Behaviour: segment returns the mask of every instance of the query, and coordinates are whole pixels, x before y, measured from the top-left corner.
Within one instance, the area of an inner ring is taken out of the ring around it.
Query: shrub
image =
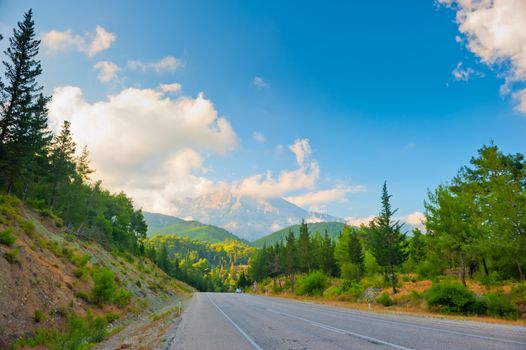
[[[500,283],[502,280],[497,271],[491,271],[488,276],[485,275],[480,278],[481,285],[482,284],[486,286],[496,285]]]
[[[4,258],[11,264],[19,263],[20,262],[18,258],[19,252],[20,252],[18,248],[15,248],[8,251],[4,252]]]
[[[44,320],[44,314],[40,309],[36,309],[34,312],[34,318],[35,322],[39,323],[40,322]]]
[[[73,273],[76,278],[81,278],[87,274],[88,272],[86,268],[82,267],[77,267],[77,268],[73,270]]]
[[[376,288],[382,288],[386,285],[386,281],[384,276],[381,274],[376,274],[374,275],[373,275],[362,278],[361,282],[364,288],[371,288],[369,287]]]
[[[114,275],[110,270],[103,268],[97,270],[93,272],[94,285],[91,291],[90,298],[92,302],[98,305],[103,305],[101,304],[112,302],[115,296],[115,292],[117,288],[115,280]]]
[[[103,341],[107,334],[107,328],[108,322],[105,317],[94,317],[91,315],[84,319],[72,313],[67,316],[66,328],[63,332],[53,329],[41,329],[37,330],[36,335],[32,337],[20,339],[15,344],[15,348],[39,347],[39,346],[54,350],[77,349],[87,349],[90,343]]]
[[[511,299],[515,304],[520,305],[526,305],[526,282],[522,282],[513,287],[510,293]]]
[[[340,269],[341,271],[341,276],[343,279],[352,280],[358,280],[360,276],[360,272],[358,267],[354,264],[350,263],[345,263],[343,264],[342,264]]]
[[[319,271],[314,271],[298,281],[298,285],[297,292],[300,295],[321,295],[327,286],[328,280],[327,282],[327,277],[323,272]]]
[[[87,302],[90,302],[90,298],[89,297],[85,292],[81,291],[77,291],[75,294],[76,297],[83,300]]]
[[[424,294],[430,308],[437,308],[442,312],[448,313],[449,312],[468,313],[476,301],[475,294],[462,285],[458,284],[441,283],[443,284],[433,284],[431,288]]]
[[[432,254],[429,258],[418,266],[417,271],[420,279],[432,279],[438,276],[443,274],[444,270],[443,262],[437,254]]]
[[[497,316],[509,319],[517,319],[517,307],[511,302],[502,294],[487,294],[485,297],[485,302],[487,306],[487,313],[492,316]]]
[[[32,237],[35,231],[35,226],[33,222],[29,220],[26,220],[21,223],[21,226],[23,230],[28,236]]]
[[[130,303],[131,297],[132,296],[131,292],[124,288],[120,288],[116,293],[114,299],[115,304],[116,304],[120,307],[124,307],[128,305]]]
[[[376,300],[376,302],[382,305],[387,307],[393,305],[393,301],[392,299],[387,292],[383,292]]]
[[[12,229],[10,228],[8,228],[0,232],[0,244],[6,245],[7,246],[11,246],[17,239],[18,238],[13,235],[12,234]]]
[[[90,256],[85,254],[78,253],[73,256],[72,261],[74,265],[80,267],[84,267],[90,259]]]

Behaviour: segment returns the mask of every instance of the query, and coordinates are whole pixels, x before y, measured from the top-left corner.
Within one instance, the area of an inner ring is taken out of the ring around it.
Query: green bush
[[[485,297],[485,302],[487,306],[487,311],[488,315],[501,317],[509,319],[517,319],[517,307],[502,294],[487,294]]]
[[[105,317],[94,317],[91,315],[84,319],[72,313],[67,316],[67,324],[64,331],[60,331],[53,329],[41,329],[37,330],[36,335],[31,337],[20,339],[15,344],[15,349],[30,347],[44,347],[53,350],[73,350],[86,349],[90,348],[89,344],[102,341],[107,336],[107,328],[108,322]]]
[[[327,276],[321,271],[315,271],[300,279],[298,282],[297,294],[302,295],[321,295],[327,286],[328,282]]]
[[[101,305],[105,303],[109,303],[114,300],[115,294],[117,287],[115,280],[114,275],[111,271],[105,268],[100,268],[95,270],[93,274],[94,285],[91,291],[90,295],[90,299],[94,304]]]
[[[467,313],[471,312],[477,301],[474,294],[463,285],[457,284],[442,283],[442,284],[434,283],[430,289],[425,292],[425,297],[430,308],[437,308],[442,312],[447,313],[452,312],[463,313]]]
[[[10,228],[8,228],[0,232],[0,244],[6,245],[7,246],[11,246],[17,239],[17,237],[13,235],[12,234],[12,229]]]
[[[420,279],[432,279],[443,274],[444,270],[443,262],[437,254],[432,254],[422,263],[418,267],[416,271]]]
[[[42,310],[36,309],[34,312],[34,318],[35,322],[39,323],[44,320],[44,316],[45,316]]]
[[[510,293],[511,299],[515,304],[520,305],[526,305],[526,282],[522,282],[513,287]]]
[[[386,292],[385,292],[381,294],[376,300],[377,303],[387,307],[393,305],[393,301],[389,294]]]
[[[82,278],[83,276],[87,275],[88,271],[85,267],[77,267],[77,268],[73,270],[73,273],[76,278]]]
[[[72,261],[74,265],[80,267],[84,267],[90,259],[90,256],[85,254],[78,253],[73,256]]]
[[[33,222],[29,220],[26,220],[21,223],[21,226],[23,230],[28,236],[32,237],[35,231],[35,226]]]
[[[18,258],[19,252],[20,252],[18,248],[15,248],[8,251],[4,252],[4,258],[11,264],[19,263],[20,262]]]
[[[129,305],[132,296],[131,292],[124,288],[120,288],[116,293],[114,299],[115,304],[116,304],[120,307],[124,307],[128,305]]]
[[[341,272],[341,276],[343,279],[352,280],[358,280],[360,276],[360,272],[358,266],[354,264],[350,263],[343,263],[340,268]]]

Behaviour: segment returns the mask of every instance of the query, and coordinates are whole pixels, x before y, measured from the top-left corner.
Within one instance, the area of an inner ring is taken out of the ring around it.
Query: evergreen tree
[[[297,264],[299,272],[309,272],[311,269],[313,261],[312,248],[308,227],[304,220],[303,220],[300,226],[298,239],[297,246]]]
[[[334,254],[335,254],[335,245],[333,241],[329,236],[326,229],[325,232],[322,243],[321,247],[320,268],[329,276],[335,276],[337,273],[337,269],[336,262]]]
[[[407,257],[406,249],[407,243],[405,234],[401,232],[401,224],[397,221],[393,220],[393,216],[397,210],[392,210],[390,202],[391,195],[388,194],[386,181],[384,183],[382,193],[382,208],[379,215],[371,224],[371,235],[370,240],[372,251],[379,265],[384,267],[388,273],[392,284],[393,293],[397,293],[396,286],[396,280],[395,269],[405,261]]]
[[[77,159],[76,163],[76,167],[77,173],[81,181],[81,182],[85,182],[89,180],[89,176],[94,172],[94,170],[90,168],[90,164],[89,153],[87,146],[84,146],[81,154]]]
[[[46,105],[49,99],[42,94],[42,87],[37,83],[36,79],[42,72],[40,63],[36,57],[38,54],[40,41],[36,39],[32,10],[24,14],[24,20],[18,23],[18,27],[13,30],[13,35],[9,40],[9,48],[4,52],[9,61],[3,61],[5,72],[6,81],[2,87],[0,113],[0,184],[9,192],[20,194],[24,199],[27,195],[30,186],[38,174],[43,172],[40,168],[45,165],[46,148],[51,138],[47,126],[47,112]]]
[[[364,254],[362,244],[357,232],[354,230],[351,231],[348,243],[349,245],[349,254],[350,262],[356,266],[357,270],[357,278],[359,278],[363,275],[365,270],[364,263]]]

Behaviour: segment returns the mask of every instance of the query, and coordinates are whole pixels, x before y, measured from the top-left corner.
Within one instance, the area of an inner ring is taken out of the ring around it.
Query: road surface
[[[210,293],[196,293],[189,303],[175,332],[175,336],[170,343],[169,349],[229,350],[260,349],[385,349],[526,349],[526,327],[522,327],[472,322],[365,312],[282,299],[242,294]]]

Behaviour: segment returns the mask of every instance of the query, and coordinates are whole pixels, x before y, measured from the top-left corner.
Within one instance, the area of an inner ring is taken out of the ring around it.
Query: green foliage
[[[97,305],[101,305],[106,303],[110,303],[114,300],[117,287],[115,280],[114,275],[109,269],[103,268],[98,268],[93,271],[93,275],[94,285],[90,293],[90,301]]]
[[[39,323],[44,320],[45,315],[44,315],[43,311],[39,309],[35,309],[34,314],[34,318],[35,322]]]
[[[44,328],[38,329],[35,336],[21,339],[15,343],[15,349],[22,349],[28,347],[44,347],[53,350],[71,350],[90,349],[89,344],[100,342],[106,338],[108,322],[106,317],[95,317],[91,314],[85,319],[84,319],[72,313],[67,316],[66,327],[64,331],[60,331],[53,329]]]
[[[75,276],[77,278],[81,278],[89,274],[88,270],[84,267],[78,267],[73,270],[74,277]]]
[[[298,285],[297,294],[302,295],[321,295],[327,286],[328,282],[327,276],[321,271],[315,271],[302,278],[298,281]]]
[[[501,294],[487,294],[484,298],[485,303],[487,307],[487,311],[488,315],[501,317],[509,319],[516,319],[518,315],[517,314],[517,307],[509,300],[505,296]]]
[[[440,284],[436,283],[424,294],[430,308],[437,308],[442,312],[447,313],[451,312],[460,313],[467,313],[472,312],[474,308],[480,308],[476,303],[476,298],[473,292],[462,285],[445,283]]]
[[[251,242],[251,245],[258,248],[266,247],[273,245],[278,242],[285,241],[290,231],[292,232],[296,239],[299,235],[299,230],[302,224],[297,224],[292,226],[281,229],[275,232]],[[340,222],[321,222],[317,223],[309,223],[307,224],[309,232],[315,232],[322,233],[327,232],[328,236],[333,240],[335,240],[341,234],[343,229],[346,225]]]
[[[383,292],[377,299],[376,297],[376,301],[377,303],[387,307],[393,305],[393,301],[389,294],[387,292]]]
[[[516,305],[526,305],[526,282],[522,282],[513,287],[510,293],[511,299]]]
[[[20,252],[19,248],[14,248],[5,252],[4,253],[4,258],[11,264],[16,264],[20,263],[19,259],[18,257]]]
[[[115,294],[114,301],[115,304],[122,308],[130,304],[131,299],[132,295],[131,292],[124,288],[119,288]]]
[[[395,268],[403,263],[407,257],[407,243],[405,234],[401,232],[401,224],[397,221],[392,219],[397,210],[392,210],[390,202],[391,195],[388,194],[386,181],[384,183],[382,193],[382,208],[377,219],[371,222],[370,229],[370,242],[371,250],[378,264],[386,269],[390,275],[393,293],[397,293],[396,286],[396,273]]]
[[[13,235],[12,234],[12,229],[10,228],[8,228],[0,232],[0,244],[6,245],[7,246],[11,246],[17,239],[17,237]]]

